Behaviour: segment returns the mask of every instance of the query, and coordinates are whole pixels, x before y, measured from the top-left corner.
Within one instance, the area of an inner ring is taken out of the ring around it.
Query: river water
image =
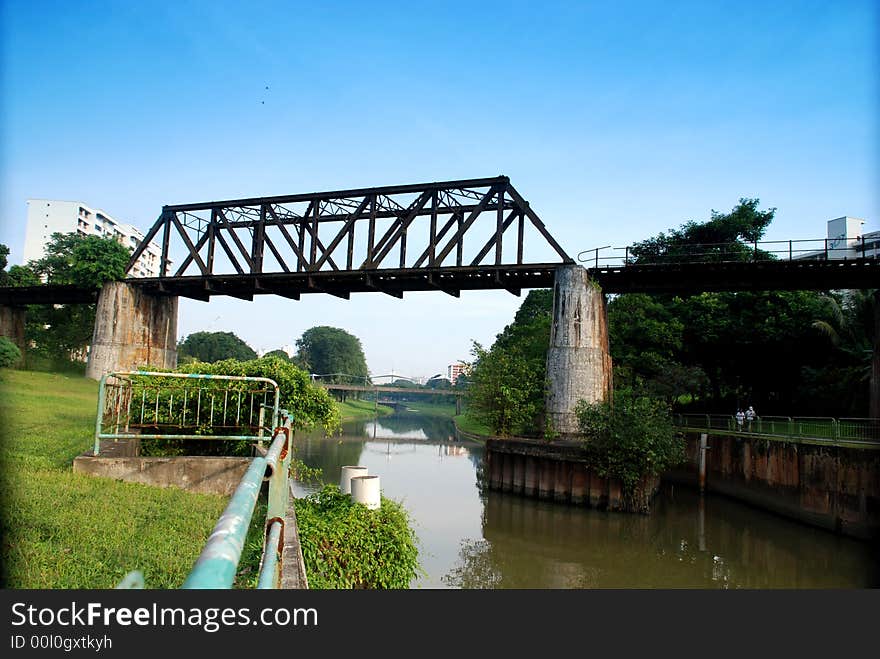
[[[880,559],[870,545],[797,522],[718,496],[700,497],[692,488],[664,485],[649,516],[603,512],[584,507],[553,503],[479,488],[478,479],[484,450],[480,443],[457,439],[451,420],[408,412],[372,420],[346,423],[341,437],[296,436],[296,456],[308,465],[322,469],[324,481],[338,483],[342,465],[362,465],[381,478],[382,495],[403,502],[419,538],[420,562],[425,573],[410,585],[415,588],[851,588],[880,587]],[[295,496],[304,496],[317,487],[295,483]]]

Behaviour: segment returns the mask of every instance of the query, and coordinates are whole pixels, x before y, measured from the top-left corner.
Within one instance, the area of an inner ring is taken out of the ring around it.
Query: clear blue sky
[[[869,229],[880,228],[878,3],[871,1],[806,2],[424,3],[44,2],[4,1],[2,19],[2,180],[0,184],[0,241],[10,246],[15,264],[23,247],[26,198],[78,199],[146,230],[164,204],[507,174],[570,254],[601,245],[624,245],[752,197],[778,210],[767,239],[824,237],[826,220],[846,214],[867,219]],[[487,345],[510,319],[521,300],[502,292],[471,292],[456,300],[438,293],[408,294],[403,302],[377,294],[354,295],[350,302],[313,295],[298,303],[265,295],[251,303],[219,297],[208,304],[181,299],[179,334],[205,329],[233,331],[260,350],[293,343],[307,327],[322,324],[344,327],[361,338],[373,374],[434,375],[455,359],[468,358],[471,338]]]

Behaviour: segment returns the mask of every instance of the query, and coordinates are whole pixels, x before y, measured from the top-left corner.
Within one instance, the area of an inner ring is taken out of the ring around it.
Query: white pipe
[[[356,476],[351,479],[351,487],[352,501],[364,504],[367,508],[372,510],[379,509],[381,505],[380,484],[380,480],[379,476],[373,475],[367,475],[363,476]]]
[[[352,493],[350,481],[352,477],[368,475],[368,468],[364,466],[343,466],[341,469],[341,475],[339,489],[344,494],[350,494]]]

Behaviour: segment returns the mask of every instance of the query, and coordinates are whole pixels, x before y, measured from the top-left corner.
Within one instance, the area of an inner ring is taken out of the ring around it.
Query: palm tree
[[[880,289],[844,290],[838,295],[829,295],[825,297],[831,321],[819,320],[813,321],[812,326],[827,337],[850,365],[854,366],[861,375],[859,382],[870,380],[869,415],[875,418],[880,416],[880,344]]]

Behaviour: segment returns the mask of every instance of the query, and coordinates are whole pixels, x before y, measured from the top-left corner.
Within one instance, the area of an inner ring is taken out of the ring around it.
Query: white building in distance
[[[113,238],[134,252],[144,238],[144,234],[134,226],[118,221],[102,210],[93,208],[81,202],[38,199],[28,199],[27,204],[27,219],[23,257],[24,262],[42,258],[45,254],[45,249],[53,233],[68,233],[75,232],[81,235],[94,235],[106,238]],[[151,241],[128,275],[134,277],[159,277],[161,249],[157,243]]]
[[[880,231],[863,232],[864,220],[848,216],[827,220],[827,239],[821,249],[793,255],[793,259],[820,260],[866,258],[880,258]],[[811,241],[815,244],[822,241]]]

